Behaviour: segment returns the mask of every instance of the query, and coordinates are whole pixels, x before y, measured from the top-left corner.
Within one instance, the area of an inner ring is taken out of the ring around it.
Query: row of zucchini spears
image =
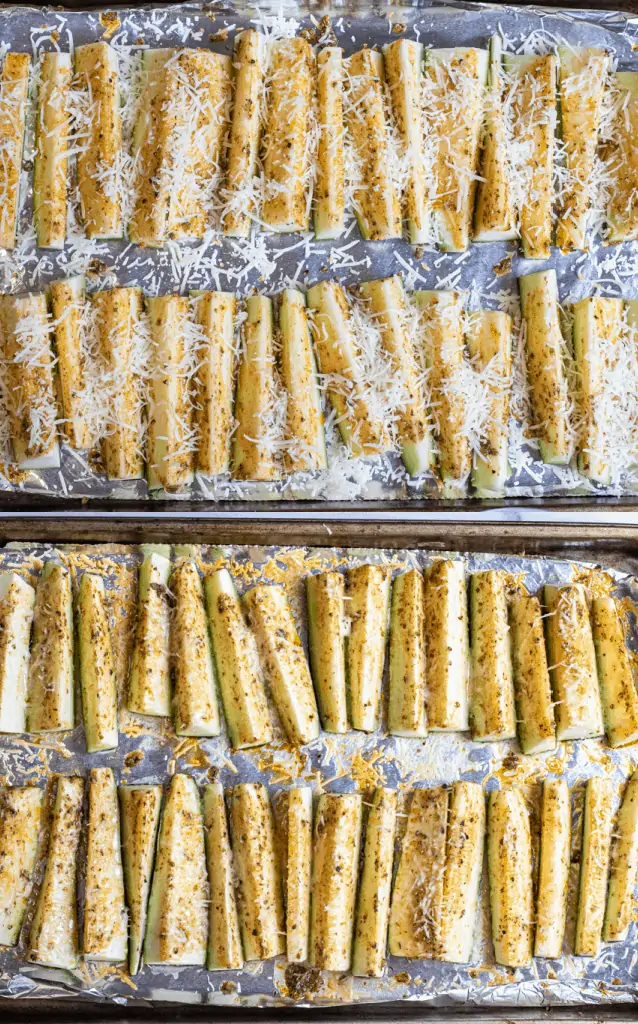
[[[281,794],[274,813],[265,785],[238,783],[229,792],[229,823],[221,784],[206,784],[202,798],[193,779],[180,773],[171,777],[163,807],[161,785],[121,785],[118,791],[111,768],[97,768],[90,772],[82,941],[78,939],[77,867],[83,815],[84,779],[60,776],[48,836],[45,868],[25,946],[28,961],[73,971],[79,964],[79,947],[86,961],[125,962],[134,975],[142,965],[207,966],[209,970],[241,969],[245,962],[282,956],[326,970],[376,978],[383,974],[387,955],[468,964],[472,957],[486,837],[494,960],[509,967],[528,967],[533,956],[560,959],[563,949],[571,852],[570,792],[562,778],[544,782],[540,818],[540,848],[535,876],[529,813],[521,789],[491,791],[486,808],[481,784],[459,781],[447,787],[414,789],[396,864],[397,791],[376,787],[364,819],[362,794],[320,794],[314,812],[311,788],[295,787]],[[638,774],[630,779],[614,823],[612,782],[592,777],[585,786],[575,955],[597,956],[601,941],[625,940],[631,920],[638,858]],[[0,792],[0,943],[13,947],[18,943],[32,887],[38,851],[43,790],[13,787]]]
[[[89,238],[122,238],[147,246],[161,246],[167,239],[204,237],[214,209],[224,235],[246,238],[253,222],[268,232],[308,231],[312,215],[316,239],[335,239],[344,233],[348,191],[364,239],[401,238],[403,221],[412,244],[438,243],[443,250],[464,251],[470,242],[520,238],[526,258],[548,259],[553,238],[562,250],[584,249],[605,90],[613,96],[613,110],[603,154],[610,185],[607,212],[610,242],[634,239],[638,232],[636,193],[638,168],[631,138],[638,120],[638,74],[611,71],[611,57],[604,49],[558,46],[556,54],[525,56],[503,53],[501,37],[492,37],[489,51],[474,48],[428,49],[412,39],[395,40],[380,51],[366,48],[346,57],[339,46],[314,50],[303,36],[269,41],[250,28],[236,36],[233,57],[201,49],[147,49],[142,52],[137,115],[132,134],[128,185],[121,176],[123,137],[117,52],[106,42],[87,44],[70,53],[44,53],[35,73],[36,131],[34,171],[34,209],[38,246],[63,249],[66,235],[70,152],[75,151],[82,220]],[[0,246],[14,247],[19,209],[19,183],[31,59],[26,53],[10,53],[5,56],[0,83],[0,133],[3,143],[0,165]],[[560,127],[561,186],[554,188],[556,122]],[[125,207],[133,210],[125,224]]]

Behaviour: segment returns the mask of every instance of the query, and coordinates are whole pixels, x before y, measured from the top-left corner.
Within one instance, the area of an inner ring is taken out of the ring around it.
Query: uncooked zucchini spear
[[[565,779],[546,779],[543,784],[540,830],[540,849],[537,894],[537,906],[534,956],[560,959],[565,929],[570,861],[571,813],[568,787]]]
[[[559,70],[560,134],[562,139],[566,172],[566,180],[562,193],[558,196],[559,206],[556,227],[556,245],[564,252],[585,249],[588,217],[592,191],[591,182],[597,150],[602,101],[611,57],[604,49],[574,46],[558,46]]]
[[[625,940],[633,915],[635,882],[638,869],[638,771],[633,774],[626,787],[614,830],[611,850],[609,883],[603,933],[604,942]]]
[[[57,413],[53,375],[54,360],[51,345],[51,330],[45,294],[0,295],[0,336],[3,340],[2,355],[5,362],[5,378],[10,433],[14,459],[20,470],[59,468],[60,456],[56,428]]]
[[[66,236],[67,210],[67,180],[69,121],[68,101],[72,75],[72,59],[69,53],[49,52],[43,54],[39,71],[39,85],[36,116],[33,191],[33,207],[38,247],[63,250]]]
[[[470,627],[471,649],[470,714],[472,738],[477,741],[488,742],[516,738],[516,721],[510,636],[504,575],[498,570],[473,573],[470,580]]]
[[[414,789],[412,796],[405,834],[402,841],[397,871],[394,884],[389,922],[388,948],[390,955],[414,958],[433,958],[440,953],[440,930],[443,911],[443,883],[444,877],[448,807],[448,790],[444,787]]]
[[[203,799],[207,862],[210,891],[208,949],[207,966],[209,970],[235,970],[243,967],[243,956],[234,887],[233,864],[229,838],[223,787],[216,782],[205,786]]]
[[[431,214],[427,189],[421,108],[423,45],[415,41],[403,38],[387,45],[383,51],[385,78],[390,94],[392,110],[402,147],[402,156],[408,164],[408,178],[402,197],[403,217],[407,224],[408,236],[411,243],[417,245],[429,242],[432,236]]]
[[[35,600],[35,590],[20,576],[12,571],[0,574],[0,733],[24,733],[26,729],[27,696],[29,647]]]
[[[426,49],[423,94],[424,115],[427,127],[426,145],[432,162],[433,184],[432,206],[436,232],[440,247],[446,251],[465,251],[469,246],[479,155],[479,145],[483,119],[483,92],[487,80],[489,59],[487,51],[472,48]]]
[[[522,312],[525,322],[525,346],[526,368],[532,413],[532,423],[539,445],[542,461],[549,464],[564,465],[570,461],[569,413],[566,375],[564,361],[565,345],[560,326],[556,273],[554,269],[520,277],[519,282]]]
[[[20,177],[22,166],[29,74],[31,59],[28,53],[10,53],[5,54],[0,79],[0,137],[2,141],[2,152],[0,156],[0,194],[2,201],[0,208],[0,248],[13,249],[15,245],[20,203]]]
[[[388,730],[390,734],[404,736],[425,736],[427,732],[426,705],[426,681],[424,596],[422,576],[416,569],[396,576],[392,588],[391,614],[390,621]]]
[[[481,310],[472,315],[466,337],[468,353],[476,370],[485,375],[489,381],[489,413],[486,419],[485,435],[481,442],[480,450],[473,455],[472,482],[479,496],[489,497],[503,494],[504,488],[511,471],[508,461],[509,414],[512,371],[512,355],[511,351],[512,323],[510,314],[494,310]]]
[[[261,127],[261,109],[265,54],[264,40],[256,30],[248,29],[236,35],[233,59],[234,79],[234,90],[224,195],[225,205],[222,221],[224,234],[231,237],[249,237],[252,217],[259,212],[256,207],[257,196],[256,177]]]
[[[578,447],[578,471],[589,479],[607,486],[611,481],[611,467],[609,459],[609,439],[610,425],[605,414],[607,404],[605,392],[606,371],[613,360],[613,352],[618,344],[620,333],[623,327],[623,300],[592,295],[579,301],[573,305],[573,351],[578,383],[579,418],[582,424]]]
[[[279,451],[282,442],[283,428],[281,413],[283,405],[277,382],[272,300],[264,296],[252,296],[246,300],[247,317],[243,327],[243,342],[239,363],[235,409],[236,428],[233,440],[233,477],[243,480],[271,481],[280,478]]]
[[[77,276],[69,279],[52,282],[49,288],[49,302],[52,315],[57,362],[55,379],[58,401],[58,413],[60,430],[69,446],[77,450],[88,450],[92,443],[91,433],[84,406],[85,358],[82,341],[82,320],[85,303],[85,277]]]
[[[281,586],[259,585],[244,594],[243,603],[248,622],[257,639],[263,669],[271,695],[289,741],[300,746],[319,737],[320,727],[318,711],[310,673],[304,650],[285,591]]]
[[[45,870],[37,900],[36,908],[26,948],[26,956],[28,961],[55,968],[73,970],[78,966],[78,936],[76,894],[76,877],[81,824],[84,783],[83,778],[59,776],[49,835]]]
[[[170,192],[166,179],[166,163],[171,157],[169,138],[172,119],[168,108],[166,64],[174,58],[175,51],[167,47],[143,50],[140,59],[140,74],[139,101],[133,133],[131,151],[135,162],[134,201],[131,217],[127,227],[129,239],[135,243],[150,246],[159,246],[165,241],[167,216]]]
[[[118,797],[113,771],[109,768],[96,768],[91,771],[89,789],[89,810],[84,907],[83,953],[87,961],[126,962],[128,950],[128,918],[126,909],[121,849]]]
[[[489,62],[482,144],[474,215],[473,240],[477,242],[487,242],[512,240],[518,236],[516,211],[514,205],[506,130],[505,112],[503,99],[502,39],[495,34],[490,41]]]
[[[424,407],[424,399],[420,382],[421,375],[416,353],[408,328],[408,314],[402,280],[398,275],[394,277],[362,284],[360,289],[363,297],[368,303],[371,316],[380,329],[382,345],[389,357],[396,386],[398,390],[397,405],[398,420],[397,431],[403,461],[409,476],[416,476],[429,470],[431,459],[430,429]]]
[[[236,877],[236,893],[245,960],[267,960],[286,952],[286,937],[279,854],[276,845],[274,818],[267,789],[262,784],[247,783],[237,785],[231,790],[230,807],[230,829]]]
[[[336,572],[326,572],[306,577],[306,586],[310,660],[315,690],[323,729],[328,732],[343,733],[348,732],[345,656],[345,621],[344,600],[345,582],[343,574]]]
[[[246,624],[232,578],[227,570],[221,569],[206,577],[205,584],[207,607],[215,662],[223,707],[232,746],[237,749],[263,745],[271,741],[273,733],[255,641]]]
[[[638,699],[631,660],[626,644],[624,629],[617,605],[612,597],[595,597],[592,602],[592,630],[597,662],[598,678],[606,733],[610,747],[620,747],[638,742]]]
[[[32,877],[37,853],[43,793],[41,789],[32,786],[24,788],[4,788],[0,793],[0,945],[13,946],[17,944],[32,884]]]
[[[195,319],[205,335],[205,343],[198,355],[198,364],[195,376],[195,423],[198,434],[197,441],[196,470],[207,475],[216,475],[228,472],[230,465],[231,435],[233,424],[234,394],[234,378],[236,361],[235,340],[235,319],[237,304],[235,296],[229,293],[209,291],[190,292],[195,308]]]
[[[638,239],[638,160],[636,156],[635,141],[638,130],[638,72],[624,71],[613,74],[614,87],[618,95],[615,105],[616,116],[611,135],[611,142],[606,146],[607,170],[611,177],[610,200],[607,212],[607,243],[615,244]]]
[[[553,194],[554,140],[556,124],[556,84],[557,62],[555,55],[515,55],[505,52],[503,59],[505,73],[506,103],[509,108],[512,136],[517,151],[523,154],[520,167],[515,160],[514,174],[519,198],[518,211],[522,249],[525,258],[546,260],[551,256]]]
[[[440,950],[439,960],[455,963],[468,963],[472,956],[476,917],[483,860],[485,829],[485,800],[481,784],[459,781],[452,786],[448,819],[443,887]]]
[[[310,898],[312,871],[312,839],[313,817],[312,791],[310,787],[292,787],[288,792],[284,823],[283,864],[286,916],[286,955],[288,962],[305,962],[309,956]]]
[[[378,726],[390,601],[391,573],[386,567],[377,565],[359,565],[348,570],[346,578],[346,607],[349,624],[346,654],[347,691],[350,723],[353,729],[374,732]]]
[[[556,735],[559,742],[601,736],[604,732],[597,674],[596,658],[585,588],[580,584],[573,584],[559,589],[550,585],[544,587],[545,622],[547,650],[556,717]]]
[[[511,651],[520,749],[527,754],[536,754],[555,749],[556,741],[554,713],[544,636],[542,610],[538,598],[534,596],[521,596],[512,600],[509,606],[509,622],[511,633]]]
[[[381,977],[385,965],[393,863],[397,805],[397,791],[378,787],[374,791],[366,825],[363,859],[356,914],[352,963],[352,972],[355,977]]]
[[[98,751],[115,749],[118,745],[118,698],[115,668],[111,639],[111,629],[107,611],[104,579],[95,573],[85,572],[80,582],[77,604],[79,664],[84,726],[87,751],[91,753]]]
[[[217,736],[221,730],[221,722],[217,694],[216,678],[202,583],[196,566],[192,560],[185,560],[174,568],[170,580],[170,590],[173,596],[174,606],[171,624],[171,652],[173,664],[173,709],[176,735],[181,736]]]
[[[349,305],[341,285],[335,281],[323,281],[309,288],[307,295],[308,305],[313,312],[312,323],[313,338],[319,371],[324,377],[326,392],[335,412],[340,433],[344,444],[349,447],[353,456],[378,454],[390,447],[387,429],[376,409],[375,398],[365,380],[363,360],[350,315]]]
[[[74,707],[74,633],[72,584],[70,571],[66,567],[51,561],[46,561],[36,588],[31,654],[29,668],[27,731],[31,733],[70,730],[75,726]]]
[[[149,545],[142,547],[144,558],[139,571],[138,594],[138,613],[135,640],[132,657],[128,696],[128,709],[138,714],[154,716],[169,716],[171,712],[170,701],[170,611],[168,586],[171,569],[170,548],[163,546],[154,547]]]
[[[312,895],[311,899],[310,962],[315,968],[334,971],[349,971],[351,966],[360,842],[361,838],[362,798],[358,793],[340,794],[324,793],[319,798],[316,810],[314,832]]]
[[[426,678],[426,697],[428,728],[434,731],[466,731],[469,726],[468,718],[469,649],[468,614],[465,567],[463,562],[438,559],[425,571],[424,612],[425,626]]]
[[[528,812],[523,794],[519,789],[491,791],[489,798],[487,830],[487,850],[492,932],[496,963],[511,967],[523,967],[531,964],[533,945],[533,918],[534,912],[531,838]]]
[[[119,786],[123,861],[127,905],[129,909],[129,970],[132,976],[138,972],[142,956],[142,949],[146,926],[148,900],[150,892],[162,798],[162,788],[158,785]]]
[[[315,239],[320,241],[338,238],[344,231],[345,210],[344,197],[344,140],[343,103],[343,51],[338,47],[326,47],[317,53],[317,76],[316,93],[318,128],[319,133],[316,163],[316,176],[313,193]]]
[[[115,49],[105,42],[97,42],[77,47],[74,52],[74,87],[80,92],[82,117],[81,130],[87,136],[77,154],[77,172],[82,220],[88,238],[103,239],[121,239],[123,232],[121,185],[119,164],[122,145],[122,126],[120,106],[118,58]]]
[[[583,827],[576,927],[574,942],[574,953],[578,956],[595,956],[599,953],[606,906],[607,883],[613,820],[612,809],[613,793],[611,780],[600,777],[591,777],[586,784],[584,798]]]
[[[199,791],[193,779],[183,774],[176,774],[171,779],[164,804],[159,832],[156,857],[148,909],[148,917],[144,947],[144,959],[146,964],[169,964],[175,966],[202,966],[206,963],[208,924],[208,887],[203,818]]]
[[[354,212],[363,238],[369,240],[401,238],[401,210],[391,172],[390,143],[384,100],[384,78],[383,55],[377,51],[365,48],[345,60],[344,120],[359,175],[353,197]]]
[[[328,468],[323,424],[324,419],[314,354],[312,346],[303,293],[295,289],[286,289],[281,293],[279,309],[279,366],[282,380],[286,393],[286,415],[284,464],[288,472],[303,471]]]

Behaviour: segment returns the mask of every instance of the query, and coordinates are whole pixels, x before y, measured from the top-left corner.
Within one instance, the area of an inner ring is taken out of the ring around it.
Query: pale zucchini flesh
[[[35,592],[28,582],[16,573],[5,573],[0,574],[0,733],[22,733],[26,731],[29,647],[35,600]]]
[[[0,791],[0,945],[12,947],[17,944],[25,914],[33,880],[33,872],[36,860],[43,798],[43,790],[31,786],[26,788],[8,787]]]
[[[281,441],[278,419],[278,397],[272,300],[263,296],[251,296],[246,303],[247,317],[243,326],[243,342],[239,362],[235,409],[236,428],[233,438],[232,474],[235,479],[245,480],[268,481],[279,479],[281,475],[278,446]]]
[[[170,612],[168,586],[171,569],[170,550],[150,547],[143,551],[144,558],[139,571],[138,594],[138,613],[128,692],[128,710],[138,714],[162,717],[171,714],[170,693]]]
[[[468,612],[465,567],[461,560],[451,561],[438,559],[425,572],[424,606],[425,632],[426,697],[428,728],[434,731],[466,731],[469,726],[469,696],[468,691],[470,663],[469,658]]]
[[[459,781],[452,786],[447,827],[440,936],[440,948],[439,959],[446,962],[467,963],[471,960],[474,938],[483,860],[486,816],[485,811],[485,799],[481,784]]]
[[[317,372],[303,294],[295,289],[286,289],[281,293],[278,318],[280,350],[278,360],[282,382],[286,392],[286,415],[284,465],[289,473],[328,468],[323,422],[323,411],[318,383]]]
[[[72,63],[70,53],[47,52],[42,55],[39,72],[40,78],[36,116],[33,191],[33,207],[38,247],[57,250],[64,248],[67,220],[67,178],[69,122],[68,101],[72,75]]]
[[[511,647],[504,576],[499,570],[473,573],[470,580],[470,626],[471,648],[470,715],[471,736],[475,741],[488,742],[516,738],[516,720]]]
[[[565,779],[545,779],[543,784],[540,829],[540,847],[536,904],[536,923],[534,953],[536,957],[559,959],[562,953],[566,919],[570,861],[571,815],[569,791]]]
[[[610,245],[638,239],[638,161],[636,157],[635,140],[638,129],[638,73],[630,71],[617,72],[613,76],[613,84],[618,96],[616,120],[611,133],[611,139],[605,148],[607,170],[612,180],[610,201],[607,211],[607,227],[606,240]]]
[[[626,644],[624,629],[617,604],[612,597],[595,597],[592,602],[592,628],[604,722],[609,745],[615,748],[638,742],[638,699],[631,660]]]
[[[533,922],[534,914],[531,837],[528,812],[523,794],[519,789],[491,791],[488,804],[487,851],[490,896],[492,936],[496,963],[511,967],[523,967],[531,964],[533,951]]]
[[[584,798],[583,825],[576,927],[574,939],[574,952],[576,956],[596,956],[600,948],[606,905],[607,883],[613,820],[612,811],[613,790],[611,781],[601,777],[591,777],[586,784]]]
[[[197,443],[196,468],[198,472],[212,476],[228,472],[230,467],[231,434],[233,423],[234,397],[234,379],[236,359],[234,334],[237,303],[234,295],[222,292],[203,291],[191,293],[195,308],[195,319],[205,335],[204,351],[198,360],[199,365],[195,376],[195,424],[198,432]]]
[[[345,649],[345,582],[343,574],[336,572],[326,572],[306,577],[306,591],[308,622],[310,662],[322,727],[326,732],[343,733],[348,732]]]
[[[360,565],[348,570],[346,577],[346,608],[349,624],[346,651],[346,673],[349,720],[353,729],[372,732],[378,728],[389,611],[391,579],[389,571],[384,567],[376,565]]]
[[[175,51],[167,47],[159,49],[148,49],[142,52],[140,95],[132,142],[132,155],[135,161],[134,199],[132,212],[127,228],[129,239],[138,244],[148,246],[159,246],[165,241],[170,190],[167,186],[165,162],[169,159],[170,146],[169,138],[172,119],[168,108],[166,64],[174,59]]]
[[[338,47],[326,47],[317,53],[317,74],[316,95],[319,130],[316,163],[316,177],[313,192],[314,222],[315,238],[319,241],[339,238],[344,231],[345,221],[344,170],[343,67],[343,51]]]
[[[423,578],[417,570],[412,570],[397,576],[393,582],[390,621],[388,732],[393,735],[419,737],[425,736],[427,732],[426,703],[426,670]]]
[[[379,787],[374,790],[366,823],[363,859],[356,912],[352,961],[352,972],[355,977],[381,977],[385,966],[393,863],[397,805],[397,794],[395,790]]]
[[[243,967],[243,954],[234,886],[233,863],[229,837],[223,787],[217,783],[205,785],[203,801],[207,859],[210,894],[207,966],[209,970],[235,970]]]
[[[138,972],[141,964],[143,943],[146,930],[147,912],[154,863],[162,797],[162,788],[158,785],[119,786],[123,864],[127,906],[129,910],[129,970],[132,976]]]
[[[217,692],[217,684],[202,582],[196,564],[187,558],[173,569],[169,585],[174,601],[170,630],[173,685],[173,713],[176,734],[180,736],[217,736],[221,731],[221,720]]]
[[[104,750],[110,750],[118,747],[118,695],[109,618],[107,612],[105,591],[103,577],[87,572],[81,578],[77,604],[79,664],[84,726],[87,752],[91,753]]]
[[[27,728],[30,733],[72,730],[75,724],[74,695],[74,629],[72,583],[69,568],[48,560],[44,566],[36,590],[29,670]]]
[[[89,809],[84,908],[83,952],[85,960],[120,963],[126,961],[128,950],[128,920],[125,899],[124,878],[120,840],[120,827],[117,788],[112,770],[108,768],[96,768],[91,771],[89,789]]]
[[[78,450],[88,450],[92,443],[91,431],[83,406],[83,391],[85,383],[85,355],[82,342],[82,320],[85,304],[85,277],[77,276],[64,280],[52,282],[49,288],[49,300],[54,323],[54,338],[57,361],[55,378],[59,409],[60,430],[69,446]]]
[[[560,589],[546,585],[544,589],[545,623],[547,650],[556,718],[556,736],[559,741],[576,740],[602,735],[604,731],[597,674],[596,658],[586,593],[582,584],[573,584]]]
[[[604,942],[625,940],[633,916],[635,883],[638,870],[638,773],[634,772],[628,783],[624,793],[613,834],[610,861],[610,872],[603,933]]]
[[[487,497],[502,495],[511,470],[508,461],[509,414],[512,371],[512,355],[511,351],[512,321],[508,313],[492,310],[481,310],[472,315],[466,337],[466,342],[469,356],[479,373],[490,369],[490,406],[485,435],[479,450],[473,454],[472,482],[478,496]]]
[[[10,52],[5,54],[0,77],[0,136],[3,141],[0,161],[0,248],[13,249],[16,241],[20,202],[20,176],[22,167],[30,65],[32,60],[28,54]]]
[[[489,63],[482,142],[473,223],[473,240],[477,242],[512,241],[518,236],[517,219],[513,198],[508,155],[508,146],[503,99],[502,43],[500,35],[493,35],[490,40]]]
[[[582,424],[578,445],[578,467],[581,474],[592,481],[607,485],[611,482],[609,443],[610,426],[605,413],[606,404],[605,387],[606,372],[613,359],[613,351],[618,343],[623,324],[623,303],[621,299],[593,296],[579,301],[573,305],[573,328],[572,332],[574,359],[579,386],[578,395],[579,418]]]
[[[401,198],[403,218],[406,222],[409,240],[414,246],[430,242],[432,233],[430,201],[426,181],[421,109],[423,49],[422,43],[406,38],[394,41],[384,48],[383,54],[385,78],[388,87],[394,119],[403,149],[402,155],[408,162],[408,179]]]
[[[286,955],[288,962],[304,963],[309,957],[310,899],[312,872],[312,847],[313,805],[311,788],[303,786],[290,789],[288,793],[285,823],[284,857],[285,867],[284,871],[286,918]]]
[[[252,218],[257,214],[255,180],[257,168],[261,130],[261,102],[264,72],[264,41],[257,31],[249,29],[237,34],[233,58],[234,89],[224,194],[225,204],[222,220],[224,235],[243,238],[250,236]]]
[[[359,852],[361,839],[362,799],[359,794],[336,794],[324,793],[319,797],[315,815],[313,853],[313,871],[311,905],[310,946],[310,965],[322,970],[347,971],[351,969]]]
[[[535,596],[519,596],[511,601],[509,607],[509,618],[513,674],[519,741],[523,753],[532,755],[552,750],[556,747],[555,721],[545,643],[541,604]]]

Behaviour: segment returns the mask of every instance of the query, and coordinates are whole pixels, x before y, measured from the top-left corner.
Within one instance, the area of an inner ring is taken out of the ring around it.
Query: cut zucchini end
[[[560,466],[569,465],[570,461],[570,457],[569,453],[561,452],[555,444],[539,440],[539,449],[542,462],[547,465],[555,465]]]
[[[403,444],[401,453],[403,463],[407,472],[410,477],[416,477],[428,472],[431,467],[432,461],[430,438],[428,436],[417,442],[410,441]]]

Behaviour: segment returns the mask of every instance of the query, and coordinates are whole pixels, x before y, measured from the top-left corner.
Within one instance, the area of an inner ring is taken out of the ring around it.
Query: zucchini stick
[[[619,343],[619,338],[623,325],[623,300],[594,296],[581,300],[573,305],[573,346],[575,366],[579,385],[579,418],[582,423],[582,431],[578,444],[578,471],[588,479],[608,486],[611,480],[611,467],[609,459],[609,443],[610,425],[607,420],[605,387],[606,371],[613,360],[613,351]]]
[[[464,562],[438,559],[426,570],[424,597],[426,690],[428,729],[436,731],[466,731],[469,726],[468,716],[469,712],[468,684],[469,680],[469,649],[468,616],[465,569]]]
[[[485,832],[485,800],[481,784],[459,781],[453,784],[450,799],[447,832],[441,920],[441,950],[439,957],[442,961],[456,963],[468,963],[472,956],[476,914],[478,906]]]
[[[139,571],[137,626],[131,664],[128,698],[128,710],[138,714],[163,717],[170,715],[170,615],[168,585],[171,568],[169,548],[162,547],[142,546],[144,558]]]
[[[613,820],[612,811],[612,785],[610,780],[599,777],[591,777],[586,784],[584,798],[583,827],[578,900],[578,908],[574,941],[574,953],[578,956],[596,956],[599,952],[606,905],[607,883]]]
[[[85,358],[82,340],[82,320],[85,302],[85,279],[81,275],[64,280],[52,282],[49,288],[49,300],[52,314],[57,362],[55,379],[58,401],[60,429],[70,447],[77,450],[88,450],[92,443],[91,433],[84,409]]]
[[[238,750],[271,742],[273,733],[255,641],[245,622],[232,578],[226,569],[221,569],[205,579],[205,590],[214,656],[223,707],[232,746]]]
[[[343,574],[335,571],[306,576],[306,590],[308,621],[310,663],[323,731],[345,734],[348,730],[345,655],[345,617],[344,604],[345,582]]]
[[[493,35],[490,40],[489,61],[482,143],[474,213],[473,240],[477,242],[509,241],[518,237],[517,220],[510,174],[503,93],[502,42],[500,35]]]
[[[78,932],[76,898],[76,878],[84,789],[83,778],[59,776],[49,835],[45,870],[39,892],[26,950],[27,961],[49,967],[72,970],[78,967]]]
[[[224,234],[231,237],[246,238],[250,235],[251,221],[257,211],[255,207],[256,196],[255,181],[259,151],[261,124],[261,100],[263,89],[264,63],[264,41],[257,31],[249,29],[236,35],[233,59],[234,79],[234,92],[230,131],[225,188],[225,207],[222,220]]]
[[[89,789],[89,811],[84,909],[83,954],[87,961],[126,962],[128,950],[128,919],[125,901],[124,880],[120,840],[120,828],[117,789],[111,768],[96,768],[91,771]]]
[[[195,423],[198,431],[196,469],[201,473],[212,476],[227,473],[230,467],[230,454],[234,404],[234,378],[236,361],[235,338],[235,320],[237,305],[235,296],[229,293],[209,291],[191,292],[195,307],[195,318],[205,337],[205,343],[198,357],[198,365],[194,380],[195,386]]]
[[[423,578],[417,570],[411,570],[396,577],[393,583],[390,624],[388,730],[391,735],[424,737],[427,732],[425,676],[426,662],[425,658],[424,605]]]
[[[334,971],[349,971],[351,966],[360,842],[361,838],[362,801],[360,794],[337,794],[325,793],[319,796],[315,819],[314,836],[310,939],[310,962],[315,968]]]
[[[146,929],[148,900],[150,892],[162,798],[162,788],[158,785],[119,786],[123,861],[127,905],[129,909],[129,970],[132,976],[140,970],[143,942]]]
[[[33,209],[38,247],[58,250],[64,248],[67,222],[67,182],[69,119],[68,102],[72,76],[72,57],[69,53],[48,52],[42,55],[39,76],[40,80],[38,94],[35,133],[35,147],[33,189]]]
[[[616,603],[612,597],[599,597],[592,600],[592,626],[605,728],[609,744],[613,748],[632,744],[638,741],[638,698],[630,656],[627,648],[623,626]]]
[[[141,72],[140,95],[132,142],[132,156],[135,162],[134,199],[133,209],[128,226],[129,239],[138,244],[148,246],[161,246],[166,236],[167,218],[171,192],[167,182],[166,165],[171,158],[170,132],[172,121],[167,94],[167,82],[166,65],[176,56],[173,49],[166,47],[158,49],[145,49],[141,55]]]
[[[601,736],[604,731],[598,683],[595,651],[585,589],[580,583],[558,589],[550,585],[544,587],[545,626],[550,675],[556,711],[556,735],[559,742]]]
[[[29,674],[27,728],[29,733],[72,730],[75,724],[74,703],[74,633],[72,583],[69,569],[51,561],[46,561],[36,589]]]
[[[638,772],[634,772],[626,787],[614,830],[611,850],[609,883],[603,932],[604,942],[625,940],[633,915],[635,882],[638,869]]]
[[[262,784],[246,783],[232,787],[230,804],[230,829],[236,876],[236,894],[245,960],[267,960],[286,952],[286,937],[279,856],[276,846],[274,817],[267,789]]]
[[[350,723],[353,729],[372,733],[378,728],[381,693],[389,615],[391,575],[387,568],[377,565],[359,565],[347,570],[346,583],[347,614],[350,626],[346,650],[346,673]]]
[[[421,110],[423,47],[421,43],[403,38],[387,45],[383,52],[385,79],[388,86],[393,114],[402,147],[402,155],[408,166],[407,182],[402,196],[403,218],[407,222],[408,238],[413,246],[429,242],[432,234],[431,215],[426,183],[425,164]]]
[[[303,647],[285,591],[282,587],[263,585],[253,588],[244,595],[243,602],[247,620],[256,637],[266,681],[289,742],[296,745],[303,745],[319,737],[320,730],[319,717],[310,672]]]
[[[244,966],[238,915],[235,897],[232,856],[229,838],[223,787],[218,782],[204,786],[204,821],[210,894],[207,966],[209,970],[236,970]]]
[[[317,53],[317,77],[316,94],[319,131],[313,201],[314,205],[314,230],[316,241],[336,239],[343,235],[345,216],[344,181],[343,60],[343,51],[338,47],[326,47]]]
[[[539,869],[537,892],[537,910],[534,955],[558,960],[561,956],[565,929],[570,861],[571,816],[569,791],[565,779],[545,779],[542,792]]]
[[[13,787],[0,790],[0,944],[11,947],[17,945],[33,880],[33,872],[37,854],[43,795],[43,791],[33,786],[23,788]]]
[[[304,786],[291,788],[288,792],[285,820],[284,853],[284,874],[286,914],[286,954],[288,962],[307,962],[309,951],[310,902],[312,870],[312,836],[313,818],[312,789]]]
[[[470,707],[470,721],[472,737],[475,741],[488,742],[516,738],[516,721],[511,650],[504,576],[499,570],[473,573],[470,580],[471,666]]]
[[[303,293],[295,289],[286,289],[281,294],[279,310],[279,338],[280,342],[279,365],[282,380],[286,393],[286,415],[284,465],[289,473],[328,468],[323,423],[323,413],[314,354],[312,346]]]
[[[0,733],[24,733],[26,729],[28,677],[29,669],[29,647],[35,600],[35,591],[22,577],[12,572],[0,573]]]
[[[11,249],[15,248],[20,207],[20,180],[23,158],[26,110],[31,59],[29,54],[8,52],[5,56],[0,77],[0,137],[2,141],[2,152],[0,158],[0,194],[2,201],[0,208],[0,248]]]
[[[274,341],[273,312],[272,300],[263,296],[252,296],[246,300],[247,318],[243,327],[243,341],[238,371],[235,415],[237,426],[233,441],[233,477],[242,480],[271,481],[281,477],[278,454],[282,431],[279,421],[280,400],[278,395]]]
[[[144,947],[144,958],[146,964],[170,964],[176,966],[202,966],[206,963],[208,924],[208,887],[203,820],[200,795],[194,779],[182,774],[175,774],[171,779],[165,800],[159,831],[155,865],[148,908],[148,917]]]
[[[352,962],[352,972],[355,977],[381,977],[385,966],[393,863],[397,805],[397,794],[395,790],[378,787],[374,791],[366,825],[363,859],[355,922]]]
[[[614,73],[613,80],[617,98],[614,108],[616,114],[610,141],[605,148],[607,171],[611,178],[610,199],[607,211],[607,243],[614,244],[638,239],[638,157],[636,151],[636,135],[638,131],[638,73],[630,71]]]
[[[439,954],[440,948],[448,802],[448,790],[444,787],[414,789],[412,795],[406,830],[402,843],[392,898],[389,923],[388,948],[391,955],[415,958],[431,958]]]
[[[489,374],[489,410],[484,438],[481,442],[480,451],[473,453],[472,483],[478,494],[488,496],[502,495],[510,472],[508,460],[509,413],[512,370],[511,339],[512,321],[508,313],[491,310],[481,310],[472,316],[466,338],[468,353],[477,371]]]
[[[81,578],[78,597],[78,637],[80,678],[86,746],[89,753],[117,748],[118,744],[118,695],[109,619],[107,612],[105,590],[103,578],[95,573],[85,572]]]
[[[170,588],[174,601],[173,615],[171,625],[171,647],[174,686],[173,705],[175,731],[178,736],[217,736],[221,731],[221,724],[214,665],[202,584],[197,567],[193,561],[187,560],[174,567],[170,580]]]
[[[531,964],[533,945],[533,918],[534,914],[531,841],[528,811],[522,791],[511,789],[490,792],[488,805],[487,850],[492,931],[496,963],[512,967],[523,967]]]
[[[522,752],[531,755],[553,750],[556,745],[555,722],[543,627],[542,608],[536,596],[523,596],[515,599],[509,604],[509,622],[511,633],[511,650],[519,740]]]

